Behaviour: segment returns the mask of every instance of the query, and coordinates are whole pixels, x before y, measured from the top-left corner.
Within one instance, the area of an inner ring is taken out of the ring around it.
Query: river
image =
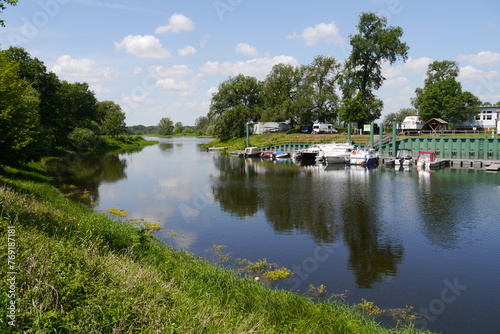
[[[339,166],[299,166],[289,162],[278,163],[256,159],[242,159],[204,150],[201,146],[207,139],[179,138],[154,138],[161,143],[136,152],[72,159],[54,180],[59,184],[71,184],[88,191],[95,210],[117,208],[129,211],[129,216],[160,222],[163,228],[157,235],[174,247],[214,261],[218,259],[212,250],[214,245],[225,245],[224,252],[233,259],[240,258],[255,261],[263,259],[290,269],[295,273],[289,281],[277,283],[277,287],[305,294],[310,286],[326,285],[328,295],[348,293],[343,299],[351,304],[361,303],[362,297],[383,309],[405,308],[408,304],[419,316],[415,326],[443,333],[500,333],[500,174],[476,169],[443,169],[434,171],[402,170],[381,166],[373,169]],[[380,321],[390,325],[389,317],[381,317]]]

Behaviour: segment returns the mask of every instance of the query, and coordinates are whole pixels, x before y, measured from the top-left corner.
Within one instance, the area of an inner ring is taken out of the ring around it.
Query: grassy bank
[[[10,280],[1,285],[0,327],[15,333],[246,333],[254,332],[271,333],[416,333],[414,329],[387,330],[353,310],[337,303],[314,303],[304,297],[288,292],[271,290],[249,279],[237,278],[231,270],[218,267],[184,252],[175,251],[144,231],[113,219],[67,199],[52,185],[41,164],[32,164],[20,168],[0,167],[0,221],[3,238],[0,247],[3,276]],[[13,300],[15,313],[7,309]]]
[[[268,134],[250,135],[250,146],[264,147],[276,144],[285,143],[308,143],[333,142],[331,141],[340,142],[347,142],[347,134],[322,134],[318,135],[294,133],[295,134],[276,133]],[[207,147],[227,147],[228,150],[243,150],[246,146],[246,138],[235,138],[230,140],[224,141],[217,139],[210,142],[205,145]],[[370,136],[368,135],[351,135],[351,140],[354,144],[363,145],[369,144]]]

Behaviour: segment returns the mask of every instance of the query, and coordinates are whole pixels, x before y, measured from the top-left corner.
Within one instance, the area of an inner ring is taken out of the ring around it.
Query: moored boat
[[[396,163],[400,165],[398,166],[409,166],[413,165],[414,161],[411,150],[407,149],[400,149],[402,150],[398,150],[396,156]]]
[[[377,152],[373,149],[363,148],[365,149],[361,149],[353,150],[350,155],[349,159],[349,163],[353,165],[372,165],[378,163],[378,156]]]
[[[317,155],[320,153],[320,149],[319,145],[315,145],[317,144],[313,145],[312,145],[308,148],[301,150],[300,155],[300,159],[305,160],[315,160]]]
[[[435,162],[436,161],[436,157],[435,152],[431,151],[420,151],[418,154],[416,162],[418,167],[430,167],[430,164]]]
[[[346,143],[333,143],[325,146],[322,151],[322,156],[323,162],[330,164],[340,164],[349,162],[350,157],[352,152],[355,148],[354,144]]]
[[[282,151],[279,151],[275,152],[275,158],[277,159],[281,159],[290,158],[290,153]]]
[[[275,159],[275,152],[271,151],[263,151],[265,152],[261,152],[260,157],[263,159],[268,159],[272,160]]]
[[[253,158],[260,157],[260,156],[262,152],[263,151],[259,148],[255,147],[247,147],[245,150],[244,157],[247,158]]]

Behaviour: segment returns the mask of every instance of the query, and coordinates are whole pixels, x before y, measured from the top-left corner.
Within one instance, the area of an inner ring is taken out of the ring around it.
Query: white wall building
[[[458,129],[471,129],[475,128],[478,130],[489,130],[497,128],[498,121],[500,121],[500,106],[480,106],[480,113],[475,116],[475,120],[472,122],[457,124],[454,126]]]

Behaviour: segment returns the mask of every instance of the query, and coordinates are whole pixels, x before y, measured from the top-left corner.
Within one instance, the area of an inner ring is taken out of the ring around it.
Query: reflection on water
[[[49,173],[55,174],[55,180],[57,185],[70,185],[75,186],[82,190],[86,190],[90,193],[90,197],[85,198],[85,204],[90,205],[91,203],[99,201],[99,186],[103,183],[113,183],[126,178],[125,170],[127,166],[126,160],[121,158],[118,154],[107,154],[103,155],[80,157],[75,157],[75,159],[59,158],[54,158],[46,162]],[[67,187],[63,187],[60,189],[72,189]]]
[[[412,306],[421,314],[439,301],[445,282],[457,282],[468,287],[439,314],[425,320],[428,328],[445,333],[497,333],[500,325],[496,312],[500,309],[498,281],[500,274],[500,228],[497,221],[500,208],[500,175],[477,170],[437,170],[401,169],[352,167],[340,165],[296,165],[289,160],[277,162],[237,158],[203,150],[200,146],[203,140],[188,138],[161,139],[161,144],[146,148],[139,153],[88,157],[66,169],[57,182],[74,184],[91,191],[93,201],[101,201],[96,209],[103,210],[114,207],[130,211],[132,216],[160,221],[165,228],[157,235],[172,245],[205,257],[214,244],[225,245],[234,258],[244,258],[254,261],[264,258],[297,271],[294,280],[280,286],[304,292],[310,284],[325,284],[331,293],[350,290],[348,302],[358,303],[362,297],[384,308]]]

